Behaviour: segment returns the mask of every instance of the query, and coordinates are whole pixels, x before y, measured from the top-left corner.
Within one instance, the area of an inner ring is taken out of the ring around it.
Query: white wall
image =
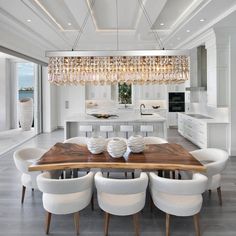
[[[78,86],[58,86],[57,89],[57,94],[58,122],[58,126],[63,128],[64,124],[65,118],[71,116],[77,113],[85,113],[85,86],[80,85]]]
[[[51,85],[48,81],[48,72],[47,67],[43,67],[42,70],[42,93],[43,113],[43,132],[50,132],[56,129],[58,125],[57,112],[57,89],[55,85]]]
[[[2,58],[0,58],[0,131],[10,129],[11,124],[10,119],[10,83],[9,68],[10,64],[8,59]]]
[[[236,39],[236,33],[232,34],[231,33],[230,40],[230,64],[229,62],[230,68],[230,86],[229,84],[230,90],[229,96],[230,100],[230,145],[230,149],[231,155],[232,155],[236,156],[236,91],[236,65],[236,43],[235,45]]]

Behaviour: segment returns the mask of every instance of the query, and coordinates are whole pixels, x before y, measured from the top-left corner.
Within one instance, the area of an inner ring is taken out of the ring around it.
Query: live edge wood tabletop
[[[29,171],[44,171],[68,169],[81,168],[98,168],[130,169],[153,170],[188,170],[196,172],[202,172],[206,171],[205,167],[186,150],[181,145],[173,143],[146,145],[145,150],[141,153],[134,153],[128,152],[121,158],[112,158],[106,150],[100,154],[91,154],[86,146],[70,143],[57,143],[37,161],[29,167]]]

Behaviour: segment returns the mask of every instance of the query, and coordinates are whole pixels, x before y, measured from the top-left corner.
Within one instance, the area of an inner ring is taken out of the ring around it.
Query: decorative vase
[[[112,156],[114,158],[118,158],[123,156],[127,149],[127,147],[126,142],[122,139],[118,138],[114,138],[109,141],[107,146],[107,150],[111,157]]]
[[[87,144],[88,150],[93,154],[99,154],[103,152],[105,148],[106,142],[104,138],[100,136],[94,136],[96,137],[92,137],[88,139]]]
[[[31,128],[33,120],[33,99],[31,98],[24,98],[19,101],[19,119],[21,127],[23,131],[27,131],[31,130]]]
[[[128,140],[127,144],[131,152],[135,153],[139,153],[143,151],[145,146],[144,142],[144,138],[143,137],[139,135],[134,135],[136,136],[131,136]]]

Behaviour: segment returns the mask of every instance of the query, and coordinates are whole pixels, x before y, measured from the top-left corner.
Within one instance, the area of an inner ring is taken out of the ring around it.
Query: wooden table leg
[[[24,202],[24,200],[26,188],[25,186],[22,186],[22,194],[21,201],[22,205]]]

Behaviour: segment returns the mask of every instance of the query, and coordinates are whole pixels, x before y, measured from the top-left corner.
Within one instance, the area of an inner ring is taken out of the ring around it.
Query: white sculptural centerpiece
[[[135,136],[131,136],[128,140],[127,145],[129,148],[131,152],[135,153],[139,153],[143,151],[145,146],[144,139],[142,136],[138,135],[133,135]]]
[[[114,158],[118,158],[123,156],[127,149],[127,145],[125,141],[123,140],[125,139],[118,138],[114,138],[112,139],[108,142],[107,149],[108,153]]]
[[[99,154],[103,152],[105,148],[106,142],[104,138],[100,136],[96,136],[89,138],[87,142],[87,146],[89,151],[93,154]]]

